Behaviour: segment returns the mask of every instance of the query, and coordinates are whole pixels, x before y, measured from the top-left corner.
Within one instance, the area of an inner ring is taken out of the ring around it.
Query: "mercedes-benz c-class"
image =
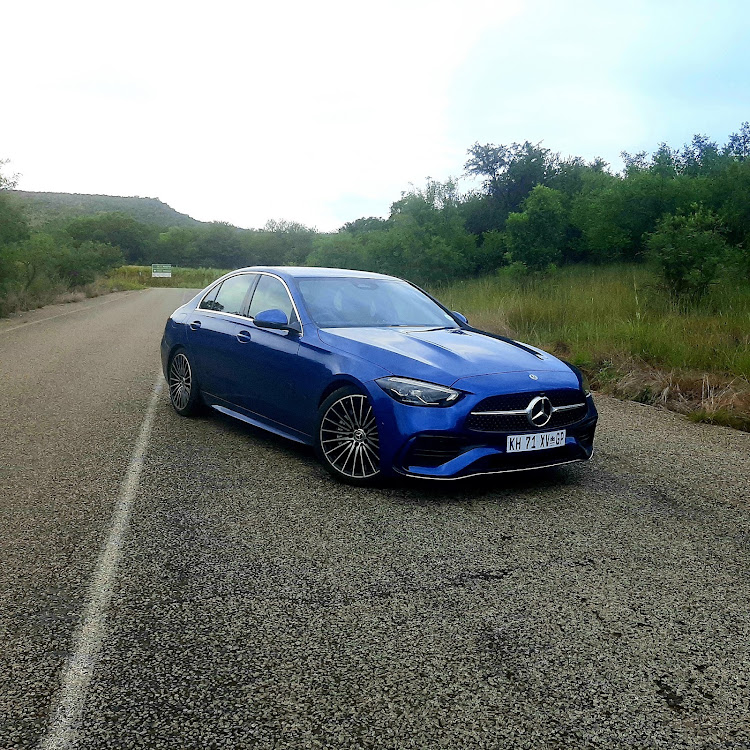
[[[579,369],[533,346],[473,328],[462,314],[450,311],[431,296],[407,281],[375,273],[310,267],[254,267],[235,270],[214,282],[169,316],[161,344],[161,357],[172,406],[186,417],[202,405],[287,438],[313,446],[320,461],[336,478],[361,485],[387,476],[404,475],[443,480],[560,465],[591,458],[598,414],[586,382]]]

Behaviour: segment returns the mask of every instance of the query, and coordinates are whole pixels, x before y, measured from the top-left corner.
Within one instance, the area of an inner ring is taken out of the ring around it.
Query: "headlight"
[[[394,399],[404,404],[420,406],[443,407],[453,404],[460,396],[462,392],[446,387],[421,381],[398,377],[384,377],[376,380],[377,384]]]

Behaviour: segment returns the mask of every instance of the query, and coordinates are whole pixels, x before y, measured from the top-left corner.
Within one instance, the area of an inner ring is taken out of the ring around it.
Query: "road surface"
[[[158,343],[166,316],[191,294],[187,290],[150,289],[39,310],[0,324],[0,748],[595,748],[746,748],[750,746],[750,435],[690,422],[667,412],[601,397],[597,451],[592,463],[551,471],[442,484],[403,482],[372,491],[338,484],[317,464],[310,451],[218,415],[183,420],[171,410],[159,373]]]

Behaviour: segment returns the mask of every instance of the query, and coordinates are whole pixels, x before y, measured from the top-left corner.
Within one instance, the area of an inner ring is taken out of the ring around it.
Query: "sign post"
[[[152,278],[160,277],[165,278],[171,278],[172,274],[172,268],[171,264],[152,264]]]

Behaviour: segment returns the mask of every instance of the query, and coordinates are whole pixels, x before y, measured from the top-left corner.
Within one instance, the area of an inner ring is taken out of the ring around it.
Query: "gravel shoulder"
[[[87,698],[78,747],[433,748],[745,748],[750,746],[750,583],[750,434],[689,422],[672,413],[601,397],[597,453],[591,463],[556,470],[441,484],[401,481],[373,491],[349,487],[330,480],[309,451],[217,415],[182,420],[163,398],[158,408],[108,619],[108,632]],[[11,459],[0,466],[0,628],[0,714],[11,717],[0,733],[0,747],[32,747],[40,737],[118,486],[158,367],[158,336],[180,290],[149,290],[95,312],[60,319],[70,331],[23,337],[14,351],[0,333],[0,375],[8,385],[1,405],[16,416],[0,437],[0,450]],[[39,399],[66,372],[55,399]]]

